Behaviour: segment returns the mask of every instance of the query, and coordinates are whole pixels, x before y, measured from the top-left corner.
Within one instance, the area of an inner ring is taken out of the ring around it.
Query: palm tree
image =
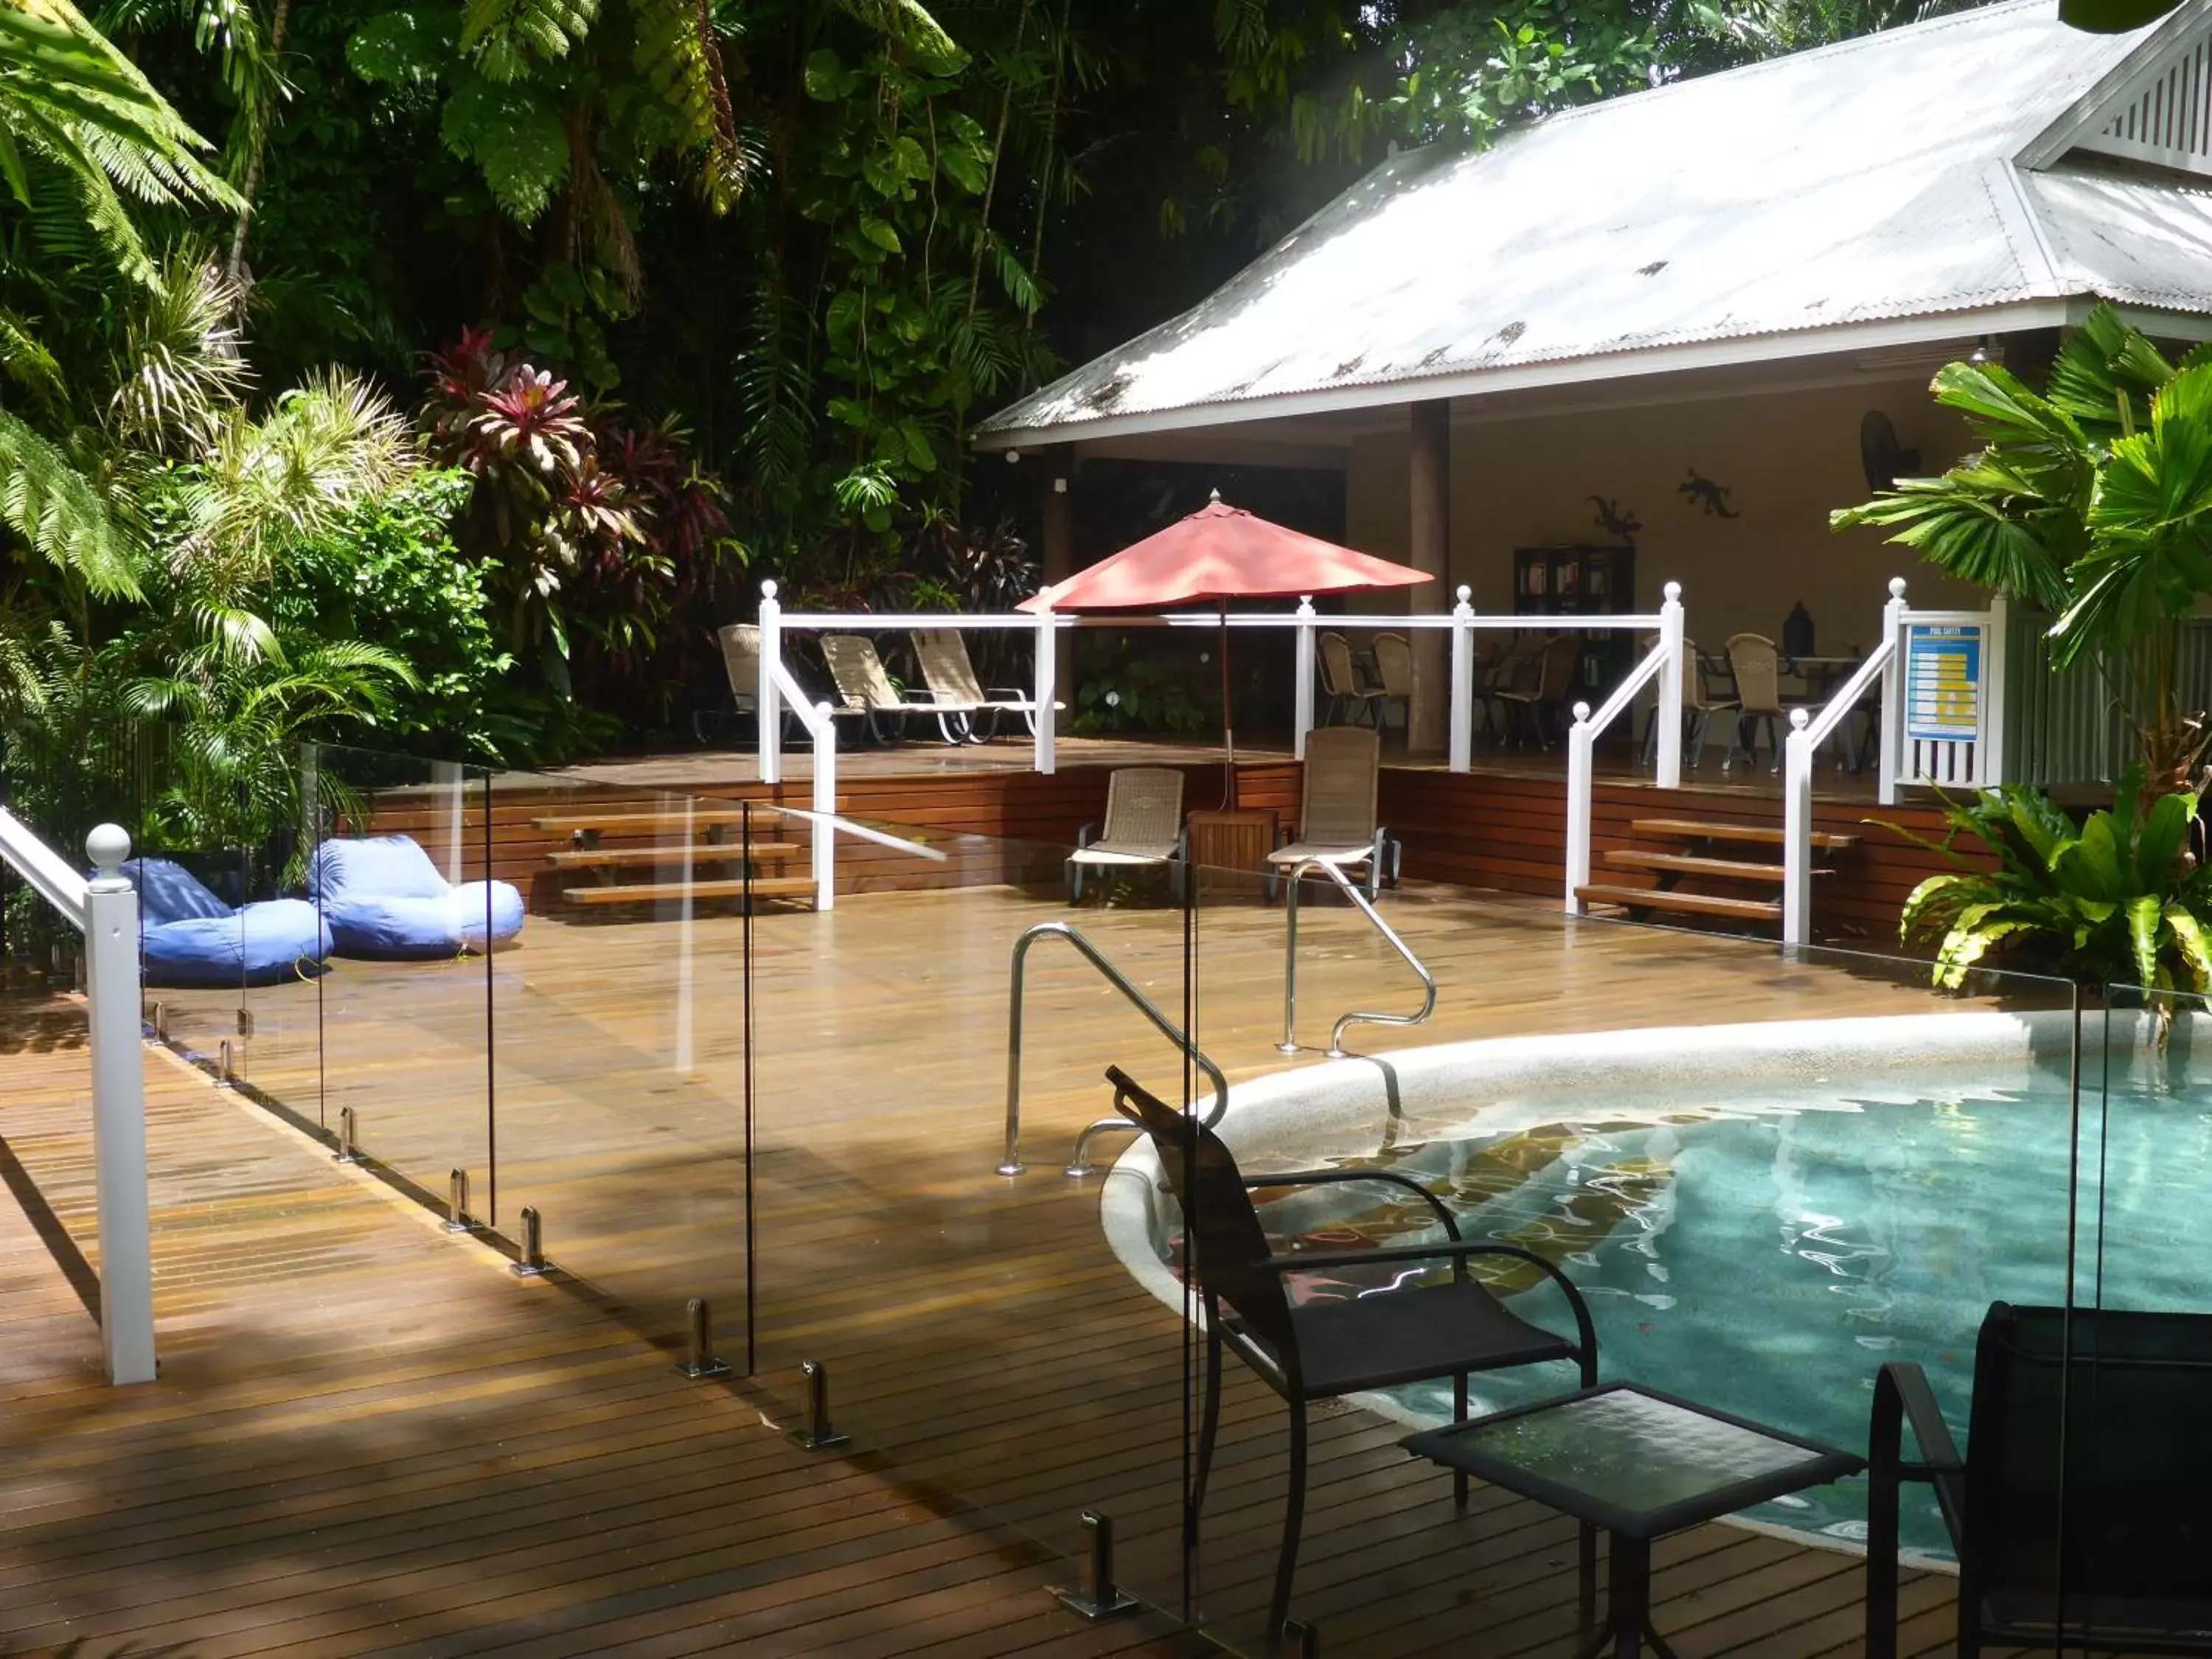
[[[1832,515],[1832,526],[1877,525],[1942,569],[1984,586],[2019,595],[2057,615],[2050,632],[2052,664],[2062,670],[2092,662],[2106,675],[2137,733],[2146,773],[2157,790],[2189,788],[2209,745],[2204,711],[2180,708],[2173,674],[2179,624],[2212,587],[2212,356],[2195,352],[2178,368],[2109,307],[2100,307],[2063,343],[2041,394],[1999,366],[1954,363],[1937,373],[1932,388],[1937,402],[1960,412],[1984,446],[1940,477],[1904,480],[1869,503]]]

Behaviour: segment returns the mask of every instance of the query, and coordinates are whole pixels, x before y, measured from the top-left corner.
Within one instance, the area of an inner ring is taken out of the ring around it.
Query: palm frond
[[[103,598],[138,598],[141,594],[135,554],[94,488],[63,451],[15,416],[0,410],[0,520],[55,568],[82,582],[88,592]]]
[[[751,161],[739,139],[708,0],[632,0],[635,65],[655,94],[677,114],[684,145],[702,156],[701,184],[709,204],[715,212],[726,212],[745,188]]]

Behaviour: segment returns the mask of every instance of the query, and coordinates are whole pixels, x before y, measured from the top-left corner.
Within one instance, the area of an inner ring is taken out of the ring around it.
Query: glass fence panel
[[[1111,1526],[1117,1583],[1159,1607],[1183,1606],[1181,1493],[1188,1453],[1189,1336],[1177,1290],[1133,1272],[1147,1201],[1141,1182],[1117,1209],[1127,1177],[1103,1173],[1129,1147],[1129,1133],[1086,1129],[1116,1115],[1106,1068],[1119,1064],[1182,1104],[1179,1049],[1145,1012],[1174,1030],[1185,1022],[1184,914],[1166,860],[1072,860],[1070,844],[1005,840],[868,819],[839,832],[835,906],[763,903],[752,940],[757,1370],[798,1431],[808,1422],[803,1365],[820,1366],[834,1429],[921,1487],[1049,1553],[1063,1584],[1081,1581],[1087,1510]],[[1089,817],[1103,811],[1103,777],[1077,781]],[[784,817],[794,841],[827,833],[821,820]],[[1009,1133],[1010,1074],[1018,1079],[1018,1133]]]
[[[535,1215],[544,1255],[562,1273],[588,1284],[640,1328],[680,1355],[687,1345],[690,1299],[706,1304],[711,1358],[742,1370],[744,1127],[743,943],[748,890],[742,854],[750,810],[739,802],[647,787],[510,771],[491,780],[498,876],[526,900],[529,914],[519,939],[491,957],[501,1231],[519,1250],[526,1249],[525,1210]]]
[[[420,1200],[475,1222],[483,1219],[492,1184],[491,1014],[471,900],[483,863],[484,805],[482,773],[455,765],[325,746],[315,750],[313,832],[302,872],[305,892],[333,939],[332,969],[313,986],[320,1021],[319,1123]],[[312,1085],[303,1067],[289,1074],[302,1092]]]
[[[2212,1242],[2212,1016],[2203,996],[2158,988],[2115,984],[2106,990],[2101,1041],[2086,1054],[2085,1122],[2075,1166],[2081,1216],[2075,1319],[2069,1333],[2073,1385],[2066,1398],[2066,1553],[2058,1617],[2078,1643],[2120,1646],[2130,1628],[2165,1634],[2201,1628],[2212,1613],[2205,1591],[2197,1522],[2212,1468],[2212,1437],[2203,1428],[2203,1403],[2212,1383],[2212,1291],[2200,1267]]]
[[[1197,1036],[1232,1079],[1221,1138],[1246,1175],[1356,1169],[1407,1177],[1419,1192],[1367,1181],[1260,1186],[1255,1214],[1273,1249],[1319,1258],[1291,1280],[1290,1316],[1328,1354],[1330,1321],[1358,1321],[1364,1352],[1344,1380],[1348,1399],[1310,1414],[1306,1510],[1286,1607],[1337,1648],[1425,1653],[1570,1650],[1581,1619],[1574,1523],[1498,1486],[1475,1487],[1462,1518],[1448,1467],[1405,1458],[1401,1437],[1455,1415],[1454,1378],[1362,1384],[1458,1316],[1406,1304],[1402,1332],[1391,1325],[1393,1299],[1453,1293],[1449,1265],[1360,1256],[1438,1242],[1437,1200],[1468,1239],[1511,1251],[1473,1262],[1469,1273],[1508,1313],[1566,1339],[1577,1332],[1571,1306],[1547,1270],[1570,1279],[1589,1310],[1601,1382],[1633,1383],[1855,1454],[1867,1448],[1877,1371],[1893,1361],[1917,1365],[1963,1443],[1979,1329],[1992,1303],[2066,1306],[2075,1205],[2066,1176],[2076,1133],[2077,993],[2069,981],[1977,970],[1939,989],[1926,963],[1563,915],[1555,904],[1386,879],[1365,910],[1322,872],[1269,884],[1225,866],[1197,872]],[[1207,1631],[1237,1651],[1264,1652],[1275,1603],[1291,1457],[1290,1411],[1231,1350],[1217,1467],[1239,1471],[1209,1493],[1198,1557]],[[1866,1546],[1869,1489],[1863,1477],[1786,1495],[1749,1513],[1768,1540],[1689,1532],[1655,1549],[1654,1624],[1678,1642],[1734,1609],[1707,1596],[1714,1563]],[[1573,1358],[1474,1370],[1468,1413],[1533,1405],[1577,1385]],[[1917,1566],[1953,1549],[1927,1488],[1905,1488],[1899,1528],[1912,1607],[1947,1592]],[[2056,1538],[2056,1420],[2034,1431],[2054,1480],[2014,1508],[2022,1533]],[[1295,1017],[1285,1032],[1291,892],[1297,896]],[[1427,993],[1393,935],[1436,982],[1434,1009],[1415,1024]]]

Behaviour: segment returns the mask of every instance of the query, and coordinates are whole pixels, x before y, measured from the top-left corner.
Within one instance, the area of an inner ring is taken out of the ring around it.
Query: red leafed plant
[[[611,409],[592,407],[550,372],[500,352],[488,331],[471,330],[430,361],[430,391],[421,416],[429,459],[470,472],[477,482],[461,532],[463,545],[495,565],[510,619],[511,644],[520,656],[533,653],[551,687],[566,694],[578,647],[589,671],[617,680],[655,679],[661,688],[644,696],[649,705],[682,677],[656,672],[661,626],[672,614],[711,602],[717,569],[731,550],[721,483],[693,463],[683,429],[671,422],[635,428],[618,422]]]

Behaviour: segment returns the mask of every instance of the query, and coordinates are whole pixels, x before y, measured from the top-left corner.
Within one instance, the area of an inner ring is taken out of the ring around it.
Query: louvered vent
[[[2119,93],[2114,112],[2099,130],[2077,140],[2075,148],[2212,177],[2212,42],[2201,32],[2181,42],[2166,57],[2132,78]]]

